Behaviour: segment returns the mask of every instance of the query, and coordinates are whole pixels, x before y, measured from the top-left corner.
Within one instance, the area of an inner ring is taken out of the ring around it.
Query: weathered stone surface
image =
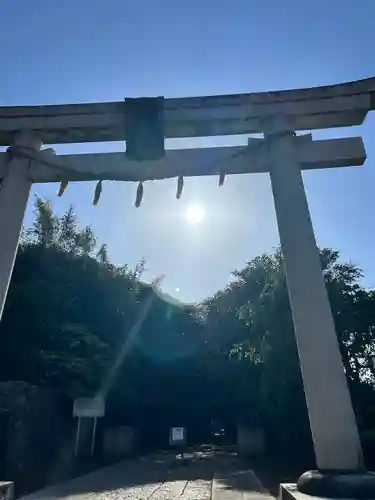
[[[364,499],[370,499],[375,498],[375,473],[371,472],[363,471],[344,472],[340,473],[339,471],[323,472],[316,470],[306,472],[300,476],[297,482],[298,491],[311,495],[330,498],[352,498],[357,500]]]
[[[175,456],[161,454],[121,463],[111,466],[56,487],[47,489],[25,497],[22,500],[124,500],[267,500],[274,500],[263,487],[259,480],[251,470],[242,470],[240,465],[235,456],[228,453],[217,453],[209,452],[190,452],[186,453],[188,461],[187,465],[179,465],[175,460]]]
[[[114,427],[103,430],[103,453],[106,458],[113,459],[122,459],[132,455],[136,451],[137,439],[136,431],[134,427],[126,426],[119,427]]]
[[[60,450],[65,449],[62,445],[65,431],[61,417],[61,411],[60,402],[53,392],[22,382],[0,382],[0,478],[4,480],[13,480],[17,492],[40,487],[47,478],[52,479],[54,473],[51,469],[60,459]]]
[[[280,485],[280,500],[316,500],[339,499],[345,500],[352,499],[365,499],[370,500],[375,498],[375,495],[368,491],[362,496],[361,492],[357,489],[356,493],[353,491],[352,486],[347,487],[350,480],[349,475],[340,485],[339,489],[333,490],[325,490],[325,494],[322,494],[317,491],[313,494],[309,494],[305,492],[300,491],[295,483],[286,483]]]
[[[0,482],[0,500],[13,500],[14,496],[14,486],[13,482],[7,481],[3,481],[5,482]]]
[[[258,427],[254,427],[243,425],[239,425],[237,433],[237,442],[238,452],[241,457],[245,458],[249,458],[263,456],[265,451],[265,443],[264,432],[262,428]]]

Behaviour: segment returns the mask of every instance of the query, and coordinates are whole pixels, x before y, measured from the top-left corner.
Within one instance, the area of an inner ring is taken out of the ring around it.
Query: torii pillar
[[[356,420],[347,383],[322,270],[319,251],[315,239],[296,149],[296,135],[284,117],[275,117],[264,134],[270,161],[270,175],[288,290],[312,435],[318,471],[308,471],[300,477],[297,484],[300,491],[318,496],[340,497],[373,498],[375,491],[375,475],[366,472]]]
[[[0,194],[0,235],[1,241],[0,264],[0,321],[3,311],[16,256],[25,212],[32,183],[28,175],[28,166],[32,163],[28,159],[20,157],[9,158],[6,175],[1,179]],[[41,147],[42,143],[35,134],[25,132],[16,136],[13,145],[17,147],[27,148],[34,151],[39,151]]]

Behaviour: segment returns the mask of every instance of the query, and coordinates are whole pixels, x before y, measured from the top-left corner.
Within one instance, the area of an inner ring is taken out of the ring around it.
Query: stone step
[[[212,500],[276,500],[263,486],[259,479],[251,469],[247,469],[245,470],[236,470],[228,472],[219,472],[215,474],[212,485]]]

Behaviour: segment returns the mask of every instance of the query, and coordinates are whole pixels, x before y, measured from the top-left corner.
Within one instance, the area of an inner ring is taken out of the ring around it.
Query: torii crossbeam
[[[93,180],[143,181],[176,177],[212,175],[236,174],[266,172],[270,174],[286,274],[288,289],[317,463],[320,473],[303,475],[299,481],[300,490],[312,494],[337,495],[340,490],[340,478],[345,477],[345,496],[375,498],[375,481],[373,475],[365,474],[359,436],[339,349],[302,180],[301,170],[362,165],[366,158],[361,138],[354,138],[313,141],[311,135],[296,135],[296,131],[305,131],[362,124],[368,111],[375,109],[375,77],[364,80],[326,87],[250,94],[163,100],[162,109],[163,137],[187,137],[263,133],[265,139],[249,139],[248,146],[167,151],[157,161],[133,161],[121,153],[70,155],[55,155],[40,150],[42,144],[130,140],[132,132],[126,102],[49,106],[0,108],[0,145],[11,146],[10,152],[0,154],[0,236],[0,316],[3,309],[16,254],[23,219],[32,182],[59,182]],[[362,494],[357,489],[360,482]]]

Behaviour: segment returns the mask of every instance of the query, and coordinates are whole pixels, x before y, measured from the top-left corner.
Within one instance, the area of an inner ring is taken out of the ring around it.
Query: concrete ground
[[[273,496],[263,488],[262,484],[253,471],[239,462],[236,454],[221,450],[213,450],[208,448],[188,453],[186,461],[181,461],[171,454],[158,454],[118,463],[62,484],[22,497],[22,500],[53,500],[57,499],[72,500],[175,500],[274,500]]]

